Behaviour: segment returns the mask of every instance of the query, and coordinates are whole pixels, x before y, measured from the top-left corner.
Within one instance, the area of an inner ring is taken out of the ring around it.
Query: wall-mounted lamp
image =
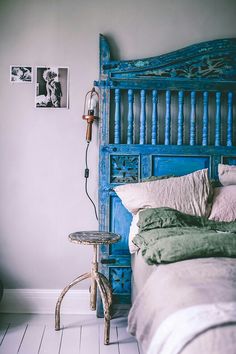
[[[98,119],[99,107],[99,96],[94,87],[93,86],[92,90],[88,91],[85,97],[84,106],[84,113],[82,117],[83,119],[87,121],[86,140],[89,144],[92,138],[92,125],[95,119]]]
[[[98,220],[97,208],[94,202],[89,194],[88,189],[89,168],[88,165],[88,150],[90,143],[92,139],[92,125],[95,119],[98,119],[99,111],[99,96],[94,87],[89,91],[86,94],[84,104],[84,112],[82,116],[83,119],[87,121],[87,125],[86,136],[87,145],[85,153],[85,171],[84,175],[85,179],[85,192],[88,198],[91,202],[93,206],[96,219]]]

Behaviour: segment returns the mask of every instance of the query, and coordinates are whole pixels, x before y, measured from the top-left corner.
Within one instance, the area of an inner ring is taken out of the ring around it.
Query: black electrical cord
[[[98,216],[96,206],[94,202],[90,196],[88,192],[88,180],[89,176],[88,159],[88,151],[90,143],[91,142],[87,142],[87,145],[85,155],[85,175],[84,173],[85,181],[85,192],[88,198],[92,204],[93,206],[96,219],[98,220]]]

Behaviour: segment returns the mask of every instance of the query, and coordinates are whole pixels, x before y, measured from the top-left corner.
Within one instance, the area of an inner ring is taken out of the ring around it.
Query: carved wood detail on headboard
[[[99,166],[99,230],[107,230],[121,234],[121,242],[111,246],[101,246],[100,252],[101,270],[111,281],[115,304],[126,306],[130,301],[130,282],[131,272],[128,245],[128,237],[130,222],[132,217],[113,190],[116,184],[135,183],[153,175],[173,175],[180,176],[204,168],[209,168],[210,178],[217,178],[217,168],[219,163],[236,164],[235,104],[236,80],[236,38],[214,40],[192,45],[176,51],[150,58],[133,60],[112,60],[109,44],[105,37],[100,35],[100,79],[94,83],[100,89],[100,134],[101,140]],[[97,312],[101,316],[101,301]]]

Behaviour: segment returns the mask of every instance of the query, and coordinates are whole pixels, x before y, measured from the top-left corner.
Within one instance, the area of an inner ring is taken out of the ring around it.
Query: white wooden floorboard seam
[[[0,335],[0,347],[5,337],[10,325],[10,323],[8,323],[3,330],[4,333]],[[1,331],[2,333],[2,330]]]
[[[43,339],[44,337],[45,332],[46,328],[46,324],[44,327],[44,328],[41,339],[38,352],[39,354],[41,349]]]
[[[24,332],[20,342],[19,347],[17,352],[19,352],[24,339],[26,332],[28,328],[28,324],[27,324]]]
[[[79,354],[81,351],[81,347],[82,333],[82,326],[80,326],[80,335],[79,348]]]

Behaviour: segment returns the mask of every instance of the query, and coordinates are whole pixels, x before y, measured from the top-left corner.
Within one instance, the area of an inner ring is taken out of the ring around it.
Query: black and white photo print
[[[66,67],[37,67],[36,72],[36,107],[45,108],[68,108],[68,75],[69,69]]]
[[[33,72],[32,67],[28,66],[17,66],[11,65],[10,68],[10,82],[15,83],[32,83],[32,76]]]

